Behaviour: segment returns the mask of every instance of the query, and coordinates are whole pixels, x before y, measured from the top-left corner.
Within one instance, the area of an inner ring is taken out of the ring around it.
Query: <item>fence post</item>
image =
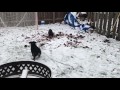
[[[104,15],[104,19],[103,30],[102,35],[106,35],[106,28],[108,16],[108,12],[105,12]]]
[[[38,31],[38,12],[35,12],[35,24]]]
[[[119,16],[119,21],[117,31],[118,33],[118,37],[117,35],[116,40],[119,40],[120,42],[120,18]]]
[[[91,19],[90,19],[93,23],[94,19],[94,12],[91,12]]]
[[[89,20],[91,16],[90,15],[91,12],[88,12],[88,20]]]
[[[53,23],[55,23],[55,12],[53,12]]]
[[[100,15],[100,28],[98,32],[100,35],[102,31],[103,22],[103,18],[104,12],[101,12]]]
[[[113,13],[111,12],[109,12],[108,24],[108,28],[107,31],[108,29],[107,34],[108,39],[109,38],[111,34],[111,28],[112,16]]]
[[[113,13],[113,18],[114,18],[113,22],[112,31],[113,35],[112,33],[114,39],[115,39],[116,33],[116,29],[117,21],[119,17],[118,18],[119,13],[118,12],[114,12],[116,13]]]
[[[97,14],[98,13],[94,12],[94,22],[93,20],[94,24],[93,24],[96,28],[96,26]]]
[[[97,20],[96,25],[96,30],[98,33],[99,27],[99,16],[100,12],[97,12],[97,18],[96,22]]]

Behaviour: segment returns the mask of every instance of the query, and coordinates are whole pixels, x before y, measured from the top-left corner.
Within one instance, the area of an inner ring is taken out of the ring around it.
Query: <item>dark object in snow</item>
[[[21,36],[24,37],[23,33]]]
[[[54,35],[53,31],[50,29],[49,28],[48,34],[49,38],[52,38]]]
[[[112,36],[114,35],[108,35],[105,37],[110,38],[114,37]]]
[[[58,32],[59,34],[59,36],[64,36],[64,33],[62,32]]]
[[[40,45],[40,46],[44,46],[46,44],[43,43],[41,44]]]
[[[40,35],[40,33],[37,33],[37,35]]]
[[[71,39],[73,37],[71,33],[69,36]]]
[[[93,29],[95,29],[97,28],[93,25],[91,25],[92,30]]]
[[[90,30],[90,33],[92,33],[96,30]]]
[[[44,37],[45,37],[45,35],[41,35]]]
[[[29,37],[24,38],[27,39],[31,37]]]
[[[104,43],[110,43],[110,42],[107,38],[106,40],[105,38]]]
[[[68,46],[65,44],[64,42],[64,46]]]
[[[29,46],[25,45],[24,48],[25,46],[25,48]]]
[[[88,46],[84,46],[86,47],[82,47],[85,48],[90,48]]]
[[[58,35],[60,34],[56,34],[56,37],[60,36]]]
[[[63,32],[59,32],[60,37],[62,33]]]
[[[95,40],[95,38],[92,39]]]
[[[100,56],[97,56],[97,58],[100,58]]]
[[[77,37],[74,37],[75,40],[77,40]]]
[[[119,41],[120,41],[120,39],[117,35],[116,40]]]
[[[105,49],[102,51],[105,52]]]
[[[78,38],[82,38],[86,37],[81,35],[79,36],[78,37]]]
[[[31,45],[31,51],[33,58],[34,62],[37,55],[39,58],[41,54],[41,49],[36,46],[36,42],[32,41],[34,42],[29,42]]]

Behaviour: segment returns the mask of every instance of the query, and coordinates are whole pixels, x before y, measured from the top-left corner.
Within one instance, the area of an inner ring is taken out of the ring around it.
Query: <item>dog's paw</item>
[[[35,61],[35,58],[33,58],[31,59]]]

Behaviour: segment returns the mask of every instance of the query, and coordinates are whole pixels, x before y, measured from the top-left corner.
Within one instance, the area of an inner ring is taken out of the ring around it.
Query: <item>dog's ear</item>
[[[34,42],[29,42],[29,44],[34,44],[32,43],[36,44],[38,42],[32,41]]]
[[[33,41],[32,43],[38,43],[34,41]]]
[[[32,42],[29,42],[30,45]]]

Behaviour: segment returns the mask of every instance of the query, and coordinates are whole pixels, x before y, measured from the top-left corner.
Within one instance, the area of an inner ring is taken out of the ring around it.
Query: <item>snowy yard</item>
[[[32,58],[29,42],[32,41],[37,41],[37,45],[41,48],[42,52],[41,57],[35,61],[46,65],[51,69],[52,73],[52,78],[120,78],[120,42],[113,39],[109,39],[110,43],[103,41],[107,38],[96,33],[89,34],[87,33],[83,33],[78,30],[73,29],[69,26],[56,23],[58,24],[51,24],[47,25],[39,26],[39,30],[36,30],[34,26],[28,27],[16,27],[18,28],[12,27],[4,28],[0,28],[0,65],[10,62],[19,61],[33,61]],[[69,39],[64,35],[58,38],[54,38],[50,41],[45,40],[42,35],[47,35],[49,29],[52,29],[55,34],[59,32],[63,32],[65,34],[70,34],[75,35],[77,34],[85,36],[84,38],[78,38],[79,44],[77,47],[68,46],[67,48],[65,45],[67,41],[74,40],[74,39],[67,40]],[[44,44],[44,45],[40,47],[40,44]],[[28,48],[23,46],[28,45]]]

